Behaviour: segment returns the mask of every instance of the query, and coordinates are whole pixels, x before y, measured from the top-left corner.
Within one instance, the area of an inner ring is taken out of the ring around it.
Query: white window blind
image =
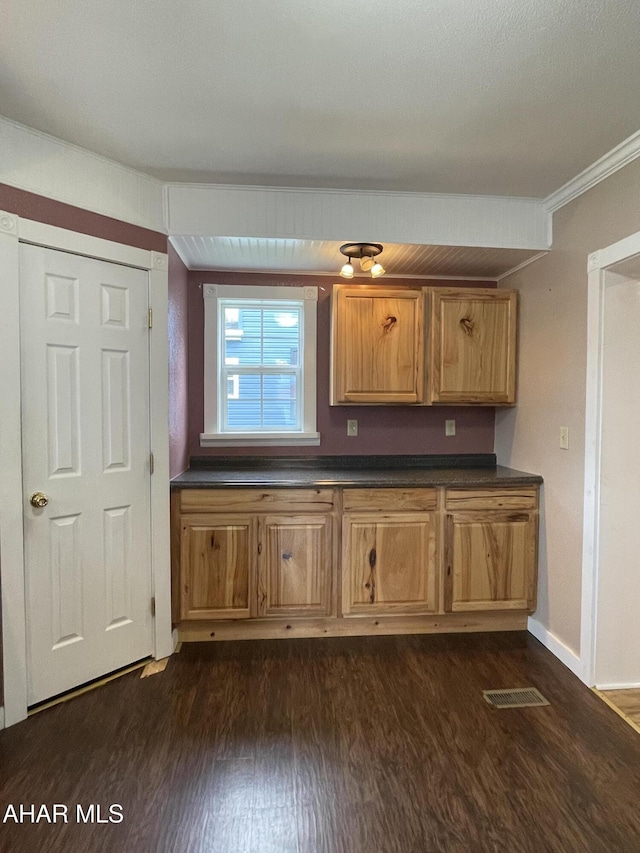
[[[305,306],[301,301],[281,302],[220,299],[218,324],[225,333],[219,337],[223,351],[221,355],[221,380],[228,390],[221,397],[222,431],[250,432],[255,431],[302,431],[301,403],[303,392],[303,381],[301,352],[303,344],[302,315]]]
[[[315,288],[255,287],[205,285],[205,432],[201,436],[201,444],[274,444],[319,443],[315,422],[315,394],[316,306],[317,292]]]

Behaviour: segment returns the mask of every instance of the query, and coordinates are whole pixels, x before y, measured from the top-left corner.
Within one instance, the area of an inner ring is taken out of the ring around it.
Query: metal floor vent
[[[512,689],[504,689],[483,691],[483,695],[488,704],[493,707],[498,709],[546,706],[550,704],[538,690],[534,688],[514,688]]]

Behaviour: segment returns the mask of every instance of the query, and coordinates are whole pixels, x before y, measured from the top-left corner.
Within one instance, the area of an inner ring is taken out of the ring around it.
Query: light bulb
[[[386,272],[380,263],[376,262],[371,269],[371,274],[374,279],[382,275]]]
[[[349,279],[353,278],[354,274],[354,269],[350,261],[348,263],[344,264],[340,272],[340,276]]]
[[[367,256],[369,257],[364,257],[360,259],[360,267],[362,271],[367,272],[371,270],[374,265],[374,261],[373,257]]]

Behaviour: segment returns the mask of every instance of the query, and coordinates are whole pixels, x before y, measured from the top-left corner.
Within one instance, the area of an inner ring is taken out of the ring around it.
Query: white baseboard
[[[635,689],[640,688],[640,682],[630,682],[628,683],[621,683],[599,684],[596,685],[596,688],[601,691],[616,690],[631,689]]]
[[[586,683],[583,672],[583,665],[580,657],[561,641],[536,619],[528,617],[528,630],[537,639],[551,652],[575,675],[582,681]]]

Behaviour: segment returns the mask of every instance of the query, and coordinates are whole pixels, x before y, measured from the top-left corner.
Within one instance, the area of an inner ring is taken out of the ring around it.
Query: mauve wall
[[[167,238],[164,234],[105,216],[0,183],[0,209],[17,215],[24,218],[64,228],[81,233],[144,249],[163,253],[167,251]]]
[[[174,477],[183,472],[188,464],[188,271],[173,247],[169,243],[168,252],[168,314],[169,336],[169,435],[170,457],[170,476]]]
[[[330,296],[334,281],[330,277],[205,271],[191,271],[189,275],[189,450],[191,455],[296,455],[338,455],[492,453],[494,446],[494,408],[453,407],[367,406],[329,406],[330,324]],[[204,417],[203,382],[204,307],[202,293],[202,283],[222,284],[315,286],[319,288],[318,310],[317,391],[317,426],[322,438],[319,446],[285,448],[201,448],[199,442]],[[402,280],[385,277],[383,286],[470,286],[468,281]],[[359,437],[349,438],[346,434],[346,421],[353,418],[358,420]],[[444,421],[451,418],[456,419],[456,437],[444,437]],[[494,287],[496,282],[474,282],[479,287]]]

